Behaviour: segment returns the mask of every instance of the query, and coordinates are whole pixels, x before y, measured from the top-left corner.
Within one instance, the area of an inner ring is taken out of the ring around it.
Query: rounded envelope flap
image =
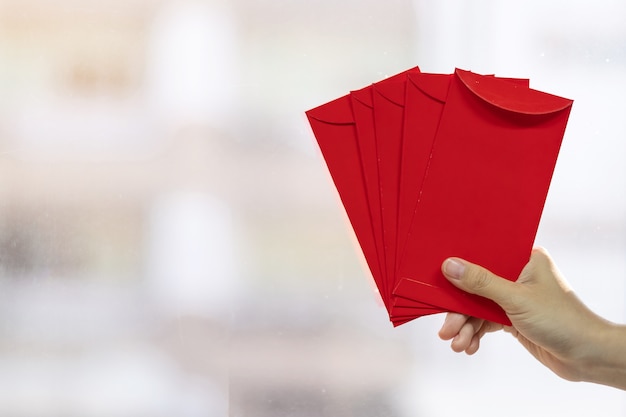
[[[425,94],[434,99],[443,103],[446,101],[449,86],[451,77],[451,74],[440,74],[421,73],[417,74],[409,74],[409,80]]]
[[[305,112],[308,118],[317,120],[325,123],[342,125],[349,124],[354,124],[354,120],[349,95],[346,95],[327,103],[312,109]]]
[[[500,79],[486,76],[459,69],[456,69],[455,74],[459,79],[470,91],[483,100],[494,106],[505,110],[523,114],[534,115],[541,115],[553,113],[563,110],[572,105],[572,100],[535,90]]]

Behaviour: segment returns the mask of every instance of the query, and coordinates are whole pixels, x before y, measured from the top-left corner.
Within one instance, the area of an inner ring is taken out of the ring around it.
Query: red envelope
[[[407,116],[403,121],[403,136],[400,169],[398,225],[398,239],[397,260],[401,259],[407,238],[409,237],[410,227],[421,190],[422,184],[430,158],[432,145],[446,98],[449,85],[450,75],[436,74],[410,74],[406,84],[405,101],[405,109]],[[410,308],[422,308],[411,299],[396,298],[393,303],[391,313],[392,317],[400,317],[408,314]],[[446,311],[439,308],[431,307],[433,312]],[[396,272],[395,282],[396,286],[399,281],[399,277]]]
[[[485,299],[463,293],[448,283],[438,269],[447,256],[459,256],[480,264],[509,279],[515,279],[528,260],[572,102],[566,99],[528,89],[528,80],[500,79],[459,70],[453,75],[421,74],[414,68],[306,112],[312,128],[393,325],[398,326],[420,316],[446,311],[455,311],[507,324],[508,319],[497,305]]]
[[[398,226],[398,259],[402,258],[406,242],[410,237],[410,228],[421,191],[423,182],[431,156],[431,152],[434,141],[447,96],[452,74],[437,74],[419,73],[408,75],[407,80],[405,102],[405,112],[408,116],[404,118],[402,157],[400,179]],[[415,307],[415,303],[411,300],[399,297],[395,299],[392,308],[391,316],[406,315],[409,307]],[[528,79],[522,79],[500,78],[524,87],[528,87]],[[430,287],[424,287],[424,291],[429,291]],[[399,282],[398,276],[395,284]]]
[[[379,290],[384,298],[389,299],[393,286],[387,285],[386,264],[383,236],[383,228],[380,197],[378,165],[378,158],[376,146],[371,85],[360,90],[350,92],[353,118],[355,122],[363,178],[369,206],[373,233],[377,249],[377,256],[383,277],[382,286]]]
[[[361,248],[371,273],[378,288],[384,288],[384,280],[378,258],[376,242],[373,232],[369,203],[363,178],[356,128],[352,112],[350,97],[346,95],[306,112],[308,119],[339,195]],[[389,300],[381,293],[382,300],[388,310],[390,309]]]
[[[350,93],[354,119],[357,127],[357,133],[363,174],[371,212],[373,232],[376,240],[382,272],[385,277],[384,286],[380,290],[387,298],[391,298],[391,292],[395,285],[394,281],[389,282],[389,275],[391,271],[386,268],[388,254],[386,250],[383,228],[383,210],[381,202],[380,171],[380,155],[378,150],[379,144],[376,139],[373,94],[373,89],[399,82],[404,82],[408,74],[416,74],[420,71],[418,67],[414,67],[370,86]]]
[[[379,258],[385,259],[382,250],[382,231],[380,240],[381,251],[378,250],[377,243],[376,230],[382,230],[382,223],[380,219],[380,203],[376,204],[376,198],[379,194],[378,187],[377,159],[373,127],[360,125],[358,131],[353,110],[350,96],[345,96],[305,112],[352,226],[365,258],[386,308],[390,311],[390,295],[393,287],[387,284]],[[419,72],[419,68],[415,67],[380,82],[390,82],[404,78],[408,72]],[[367,187],[368,181],[373,181],[373,187]],[[358,119],[361,123],[368,121],[362,117]],[[361,134],[362,144],[357,132]],[[373,113],[370,118],[373,124]],[[367,163],[362,163],[361,158]]]
[[[421,191],[423,181],[430,158],[432,146],[446,99],[450,82],[451,74],[431,74],[421,73],[409,75],[406,88],[405,107],[408,116],[404,120],[402,158],[400,166],[400,179],[398,225],[398,258],[402,258],[406,241],[410,235],[410,228]]]
[[[393,288],[397,285],[398,243],[404,240],[404,235],[399,234],[399,215],[401,208],[399,204],[403,142],[403,133],[405,114],[406,79],[402,81],[378,83],[373,86],[374,125],[375,129],[379,171],[379,183],[381,198],[384,245],[386,257],[386,270],[387,280]],[[443,311],[430,305],[413,300],[400,311],[394,301],[390,317],[395,324],[398,318],[403,320],[411,316],[416,317]],[[421,73],[413,73],[406,76],[419,76]],[[426,158],[431,151],[428,147]]]
[[[457,70],[452,79],[432,150],[429,164],[399,270],[401,279],[394,292],[397,296],[428,303],[450,310],[505,324],[511,323],[498,305],[484,298],[464,293],[453,286],[443,277],[440,268],[444,258],[458,256],[481,265],[510,280],[515,280],[528,260],[573,101],[517,85],[509,81]]]
[[[383,238],[383,220],[382,216],[384,209],[381,204],[381,180],[380,175],[381,163],[389,158],[381,157],[380,148],[390,143],[386,137],[386,131],[380,132],[381,138],[377,138],[375,130],[375,116],[373,96],[378,96],[377,90],[386,91],[389,87],[398,94],[397,100],[403,100],[404,93],[403,85],[408,74],[418,74],[420,70],[416,67],[359,90],[350,93],[353,114],[356,125],[358,141],[364,180],[369,202],[374,234],[378,249],[378,259],[381,266],[383,279],[383,287],[379,289],[384,299],[391,300],[391,291],[395,286],[395,259],[388,248],[390,247],[395,250],[397,235],[396,229],[392,226],[387,235],[388,245]],[[431,314],[440,310],[433,311],[432,306],[414,301],[413,305],[416,309],[413,318],[426,314]],[[397,184],[392,180],[390,184],[393,191],[388,195],[397,200]],[[384,176],[386,168],[398,169],[398,164],[382,166]],[[402,141],[401,130],[395,139],[396,144]],[[383,266],[388,264],[388,270]],[[391,219],[395,224],[396,218]],[[400,116],[400,130],[401,128],[401,114]],[[388,149],[384,148],[382,154]],[[406,316],[402,319],[406,322]],[[392,321],[396,320],[391,316]],[[397,91],[399,85],[401,89]],[[385,122],[381,122],[386,126]]]
[[[398,204],[403,133],[404,105],[406,80],[396,82],[374,84],[373,89],[374,123],[375,129],[379,171],[379,185],[380,189],[384,240],[386,257],[386,269],[388,276],[395,277],[398,234]]]

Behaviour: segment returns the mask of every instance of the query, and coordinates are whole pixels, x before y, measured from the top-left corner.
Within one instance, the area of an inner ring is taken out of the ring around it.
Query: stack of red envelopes
[[[490,300],[462,292],[449,283],[440,272],[442,263],[448,256],[460,257],[483,266],[500,276],[514,281],[528,261],[573,101],[529,88],[528,80],[481,75],[458,69],[452,74],[421,73],[418,68],[413,68],[310,110],[306,114],[391,320],[396,326],[421,316],[441,312],[453,311],[505,324],[511,323],[500,307]]]

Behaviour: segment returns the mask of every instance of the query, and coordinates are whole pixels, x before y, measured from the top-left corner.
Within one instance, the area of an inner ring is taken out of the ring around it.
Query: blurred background
[[[620,1],[447,1],[127,0],[0,0],[0,415],[15,416],[259,416],[555,416],[626,416],[626,395],[612,388],[562,381],[540,365],[507,334],[488,335],[474,358],[454,353],[436,336],[443,316],[426,317],[395,329],[388,323],[304,114],[305,110],[413,66],[428,72],[451,72],[456,67],[508,77],[530,78],[532,87],[575,100],[536,243],[548,248],[580,297],[606,319],[625,322],[626,280],[626,103],[626,4]]]

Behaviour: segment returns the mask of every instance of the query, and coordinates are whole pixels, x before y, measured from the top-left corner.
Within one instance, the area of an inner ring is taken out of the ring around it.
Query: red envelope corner
[[[440,269],[444,258],[457,256],[478,264],[509,280],[516,280],[529,258],[572,104],[571,100],[530,89],[508,81],[457,69],[452,79],[432,151],[432,155],[411,228],[411,232],[399,270],[400,281],[394,291],[394,295],[428,303],[453,311],[505,324],[511,323],[498,305],[486,299],[460,291],[444,278]]]

